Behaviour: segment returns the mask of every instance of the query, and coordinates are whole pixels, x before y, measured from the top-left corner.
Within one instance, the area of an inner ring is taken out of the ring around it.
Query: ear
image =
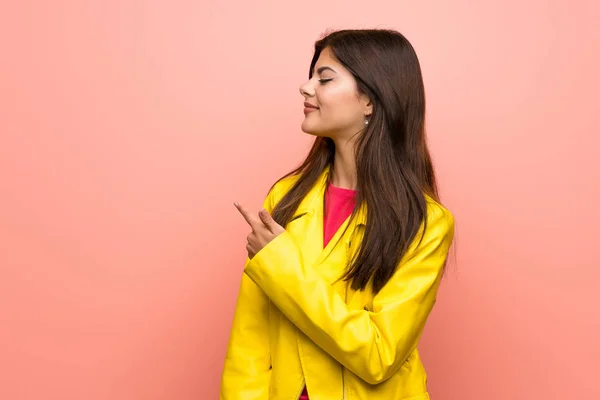
[[[364,109],[364,113],[365,117],[367,117],[371,115],[373,111],[373,107],[370,98],[365,95],[361,95],[360,100],[361,103]]]

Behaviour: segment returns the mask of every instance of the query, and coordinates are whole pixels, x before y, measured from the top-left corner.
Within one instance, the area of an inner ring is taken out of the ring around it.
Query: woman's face
[[[356,81],[350,72],[333,57],[329,49],[325,48],[321,53],[315,65],[312,78],[300,87],[300,93],[305,97],[305,118],[302,124],[302,131],[313,135],[329,137],[333,139],[349,139],[365,128],[365,119],[372,113],[371,105],[367,97],[359,94]]]

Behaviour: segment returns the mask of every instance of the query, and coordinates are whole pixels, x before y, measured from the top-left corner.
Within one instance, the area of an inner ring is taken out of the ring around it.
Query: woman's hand
[[[234,204],[238,210],[252,229],[252,231],[247,237],[247,245],[248,257],[251,259],[265,246],[279,235],[285,231],[285,229],[274,221],[270,214],[264,208],[257,214],[248,212],[243,206],[236,202]]]

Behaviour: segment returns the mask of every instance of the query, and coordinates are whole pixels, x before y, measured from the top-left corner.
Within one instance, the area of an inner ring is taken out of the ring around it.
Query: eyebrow
[[[328,70],[334,72],[332,73],[336,73],[336,71],[332,68],[328,66],[323,66],[319,68],[318,68],[316,72],[320,75],[321,74],[325,71]]]

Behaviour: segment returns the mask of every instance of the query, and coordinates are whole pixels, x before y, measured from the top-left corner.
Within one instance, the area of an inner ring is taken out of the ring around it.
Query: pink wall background
[[[405,33],[420,54],[428,91],[429,133],[445,201],[458,220],[456,255],[421,346],[434,400],[600,399],[598,379],[600,354],[599,269],[600,212],[596,203],[600,192],[599,135],[600,5],[591,1],[461,1],[299,2],[135,1],[4,2],[0,15],[0,399],[123,400],[216,399],[225,349],[244,258],[246,227],[232,205],[235,199],[257,208],[271,183],[301,160],[311,140],[298,129],[303,116],[297,88],[306,76],[314,40],[327,28],[391,26]]]

